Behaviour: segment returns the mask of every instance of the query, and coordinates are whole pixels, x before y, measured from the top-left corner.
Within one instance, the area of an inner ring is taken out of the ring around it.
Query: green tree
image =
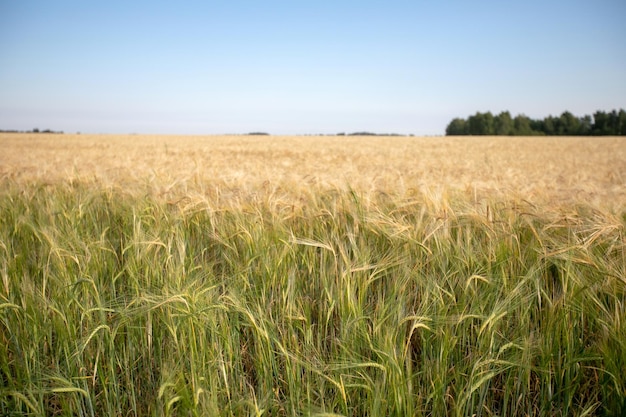
[[[619,131],[615,134],[622,135],[626,135],[626,111],[622,109],[621,108],[618,115],[619,123]]]
[[[603,111],[596,111],[593,116],[594,120],[592,131],[592,135],[610,135],[609,119],[607,113]]]
[[[592,131],[593,124],[592,117],[588,115],[585,115],[579,119],[579,126],[580,124],[579,133],[581,135],[591,135]]]
[[[545,120],[539,119],[529,119],[530,129],[531,130],[533,135],[545,135]]]
[[[446,135],[450,136],[453,135],[468,135],[467,127],[467,123],[464,119],[460,118],[454,118],[448,125],[446,129]]]
[[[579,119],[574,116],[571,112],[565,110],[560,117],[560,129],[557,134],[562,135],[578,135],[580,128]]]
[[[495,134],[494,123],[494,118],[491,112],[483,113],[478,112],[473,116],[469,117],[468,121],[469,129],[468,127],[469,134],[474,135],[491,135]]]
[[[558,128],[559,123],[559,119],[550,115],[545,118],[544,118],[542,131],[547,135],[554,135],[557,133],[555,133]]]
[[[494,130],[496,135],[512,135],[514,130],[513,119],[508,111],[504,111],[494,117]]]
[[[609,135],[619,135],[620,130],[619,116],[617,111],[615,110],[614,110],[609,113],[608,114]]]
[[[531,127],[531,119],[523,114],[519,114],[514,119],[514,129],[515,135],[524,136],[528,136],[533,135],[533,131]]]

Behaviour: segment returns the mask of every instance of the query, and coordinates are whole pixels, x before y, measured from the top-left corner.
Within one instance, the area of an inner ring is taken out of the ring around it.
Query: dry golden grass
[[[504,196],[551,204],[582,202],[617,208],[626,206],[626,142],[622,137],[396,137],[192,136],[88,135],[0,134],[0,177],[29,182],[88,181],[131,190],[138,189],[172,198],[179,196],[218,194],[225,198],[233,195],[271,193],[294,196],[311,190],[351,188],[364,193],[387,193],[402,197],[420,193],[436,195],[450,191],[460,191],[474,198]]]

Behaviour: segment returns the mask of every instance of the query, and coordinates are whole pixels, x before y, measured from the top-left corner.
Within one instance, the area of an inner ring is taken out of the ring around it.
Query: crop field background
[[[613,137],[417,137],[125,136],[0,134],[0,415],[73,416],[219,415],[224,416],[413,416],[624,415],[626,407],[626,141]]]
[[[353,137],[181,136],[123,136],[19,134],[1,134],[0,177],[17,181],[53,183],[69,181],[94,182],[100,185],[135,190],[139,187],[155,195],[211,195],[217,192],[231,198],[232,194],[253,195],[275,191],[282,196],[295,196],[315,190],[344,189],[349,188],[368,194],[381,192],[402,198],[448,190],[462,191],[469,196],[517,198],[554,205],[563,202],[586,202],[603,206],[625,205],[626,199],[626,152],[623,137]]]

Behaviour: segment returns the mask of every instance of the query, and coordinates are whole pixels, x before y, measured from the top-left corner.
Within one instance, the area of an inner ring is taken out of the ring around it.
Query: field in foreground
[[[132,146],[120,138],[93,139],[1,136],[0,238],[0,415],[344,415],[348,416],[431,415],[622,415],[626,410],[626,254],[623,163],[619,142],[579,142],[513,143],[508,147],[494,137],[465,143],[405,137],[385,147],[379,138],[341,144],[325,139],[332,151],[300,146],[290,138],[217,138],[177,142],[162,138],[141,138]],[[46,140],[47,154],[36,154]],[[545,158],[561,156],[550,166]]]

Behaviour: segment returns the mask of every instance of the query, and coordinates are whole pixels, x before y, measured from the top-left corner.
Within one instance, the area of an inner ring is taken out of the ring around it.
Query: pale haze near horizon
[[[307,134],[363,131],[439,136],[453,117],[466,117],[478,111],[522,113],[537,119],[567,111],[579,116],[626,107],[626,2],[620,1],[451,1],[431,2],[423,1],[211,2],[152,2],[0,1],[0,129],[29,130],[35,128],[87,133],[218,134],[260,131],[276,134]]]

